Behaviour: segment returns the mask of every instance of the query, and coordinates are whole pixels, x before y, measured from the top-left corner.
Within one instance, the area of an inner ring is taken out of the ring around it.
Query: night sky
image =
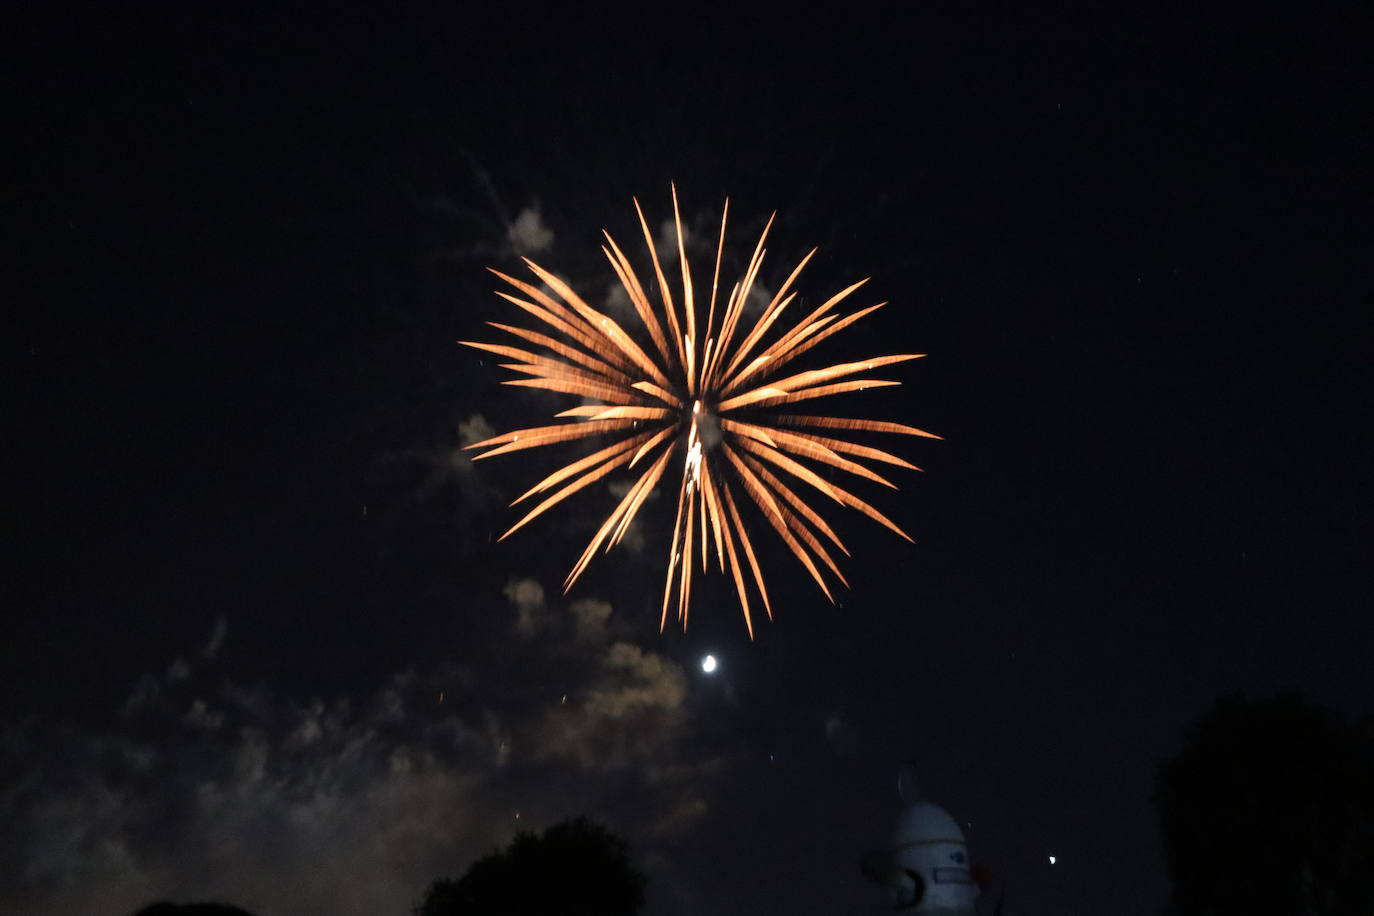
[[[1374,91],[1369,32],[1335,14],[1061,14],[794,12],[795,21],[691,7],[541,13],[532,5],[422,17],[372,12],[256,15],[232,9],[26,14],[7,28],[6,307],[10,476],[0,702],[0,912],[122,914],[155,899],[221,899],[263,915],[404,913],[427,885],[526,830],[584,813],[624,835],[650,877],[648,914],[860,913],[883,899],[858,873],[859,855],[884,842],[897,808],[896,767],[913,759],[929,796],[953,813],[1006,897],[1006,913],[1157,913],[1168,898],[1150,799],[1154,768],[1220,692],[1297,689],[1349,716],[1374,710],[1369,453]],[[750,643],[726,579],[699,579],[689,632],[657,630],[673,492],[650,503],[628,538],[563,597],[561,580],[616,497],[597,486],[507,540],[512,498],[577,450],[470,462],[460,448],[484,431],[534,425],[576,401],[508,387],[493,360],[454,341],[497,338],[483,321],[519,322],[485,267],[517,273],[527,253],[598,303],[616,281],[597,248],[607,227],[644,268],[631,197],[657,227],[671,216],[671,181],[693,234],[711,237],[728,194],[732,221],[723,276],[738,275],[768,214],[779,212],[760,283],[773,290],[813,244],[821,249],[798,286],[809,303],[871,275],[855,306],[890,301],[801,368],[895,351],[931,355],[884,371],[904,387],[847,397],[844,411],[919,425],[946,438],[886,443],[925,472],[897,471],[900,490],[852,486],[917,538],[912,546],[855,513],[827,513],[853,553],[833,607],[770,530],[757,535],[777,612]]]

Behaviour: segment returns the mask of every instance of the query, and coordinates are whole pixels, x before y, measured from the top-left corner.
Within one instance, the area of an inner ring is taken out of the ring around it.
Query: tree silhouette
[[[1366,916],[1374,912],[1374,720],[1349,724],[1331,711],[1292,694],[1259,700],[1233,694],[1222,698],[1187,732],[1181,751],[1158,766],[1155,795],[1165,861],[1173,886],[1173,911],[1182,916],[1266,916]]]
[[[159,902],[147,906],[137,911],[131,916],[251,916],[253,915],[237,907],[214,903],[175,904],[164,902]]]
[[[626,843],[608,831],[582,818],[555,824],[540,835],[520,833],[508,848],[476,861],[459,880],[437,879],[412,911],[415,916],[570,916],[634,916],[643,904],[645,877],[630,862]]]

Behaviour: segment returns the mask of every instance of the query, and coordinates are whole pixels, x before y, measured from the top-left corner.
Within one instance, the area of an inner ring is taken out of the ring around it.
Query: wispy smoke
[[[332,699],[288,696],[267,685],[242,684],[224,676],[220,654],[228,624],[219,621],[195,666],[184,662],[138,681],[115,723],[102,731],[27,722],[0,731],[0,845],[23,855],[8,858],[0,876],[0,911],[35,914],[127,912],[154,899],[222,899],[259,913],[354,914],[404,911],[434,877],[460,874],[468,863],[514,835],[575,814],[590,814],[624,832],[647,861],[661,861],[654,844],[690,828],[706,811],[720,763],[694,750],[687,678],[676,662],[615,636],[614,611],[606,602],[586,598],[566,607],[550,606],[538,582],[517,579],[505,588],[514,639],[471,649],[472,664],[430,673],[404,671],[372,689]]]
[[[544,251],[552,246],[554,239],[554,232],[543,223],[540,212],[537,207],[527,207],[521,211],[507,232],[507,237],[516,254],[521,255],[530,255]]]

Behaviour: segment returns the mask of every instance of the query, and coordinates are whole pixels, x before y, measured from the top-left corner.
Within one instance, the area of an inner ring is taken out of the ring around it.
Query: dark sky
[[[11,493],[0,722],[0,911],[122,913],[154,898],[219,898],[267,915],[404,912],[426,886],[524,829],[587,813],[625,834],[651,875],[650,914],[855,913],[879,901],[856,864],[890,829],[897,764],[914,759],[929,793],[965,824],[972,852],[1007,889],[1007,913],[1156,913],[1167,897],[1150,802],[1153,769],[1219,692],[1297,689],[1349,716],[1374,709],[1369,436],[1374,94],[1368,31],[1336,14],[998,14],[932,6],[924,13],[795,11],[790,19],[661,7],[629,20],[606,8],[546,15],[529,5],[427,16],[255,14],[233,11],[30,14],[7,28],[6,283]],[[751,644],[723,579],[701,581],[689,632],[656,632],[670,509],[651,502],[630,538],[561,597],[561,580],[614,496],[598,488],[501,544],[511,500],[558,459],[529,453],[472,465],[459,449],[474,430],[538,424],[556,400],[502,386],[492,360],[454,345],[514,317],[484,267],[518,271],[523,250],[597,300],[615,280],[596,249],[603,226],[631,246],[635,195],[656,223],[670,216],[669,181],[676,181],[688,226],[708,237],[728,193],[734,229],[724,272],[733,277],[769,212],[779,213],[761,283],[773,289],[812,244],[822,249],[800,286],[810,302],[866,275],[865,302],[892,302],[830,345],[835,361],[894,351],[932,354],[892,370],[904,387],[856,396],[851,409],[942,433],[893,446],[924,469],[894,493],[854,486],[917,538],[911,546],[854,513],[831,516],[854,555],[843,564],[852,586],[832,608],[773,536],[759,537],[778,613]]]

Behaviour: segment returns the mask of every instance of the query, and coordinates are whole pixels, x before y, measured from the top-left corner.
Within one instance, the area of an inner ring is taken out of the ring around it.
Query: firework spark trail
[[[684,454],[660,620],[662,630],[676,590],[678,619],[687,626],[696,550],[704,573],[713,555],[718,569],[732,577],[751,639],[754,627],[745,570],[769,618],[773,617],[763,574],[736,500],[736,486],[751,500],[828,597],[835,600],[821,568],[848,585],[821,537],[847,556],[848,551],[828,523],[796,490],[797,482],[863,514],[910,541],[903,530],[867,502],[818,475],[804,460],[894,488],[891,482],[855,458],[918,471],[918,467],[881,449],[819,433],[879,433],[940,438],[915,427],[885,421],[828,416],[769,413],[770,408],[901,383],[854,375],[924,356],[919,354],[881,356],[768,379],[784,365],[886,304],[880,303],[841,317],[833,311],[867,280],[841,290],[765,345],[767,339],[797,295],[791,288],[816,250],[802,258],[750,327],[740,324],[764,260],[771,217],[761,234],[742,278],[734,284],[718,313],[719,276],[730,202],[724,206],[704,327],[700,325],[675,188],[672,195],[681,286],[676,303],[642,208],[634,202],[661,299],[657,309],[626,255],[607,231],[602,249],[651,340],[647,351],[616,320],[587,304],[564,282],[527,258],[525,264],[551,293],[493,269],[518,295],[500,290],[497,294],[559,335],[492,322],[491,326],[546,352],[463,340],[459,342],[513,361],[499,365],[523,376],[503,384],[543,389],[595,401],[557,413],[564,423],[516,430],[467,446],[484,449],[473,460],[601,435],[620,436],[618,440],[549,474],[511,504],[554,490],[500,537],[504,539],[566,498],[615,472],[647,463],[575,563],[563,586],[569,590],[601,547],[607,550],[619,542],[681,445]]]

